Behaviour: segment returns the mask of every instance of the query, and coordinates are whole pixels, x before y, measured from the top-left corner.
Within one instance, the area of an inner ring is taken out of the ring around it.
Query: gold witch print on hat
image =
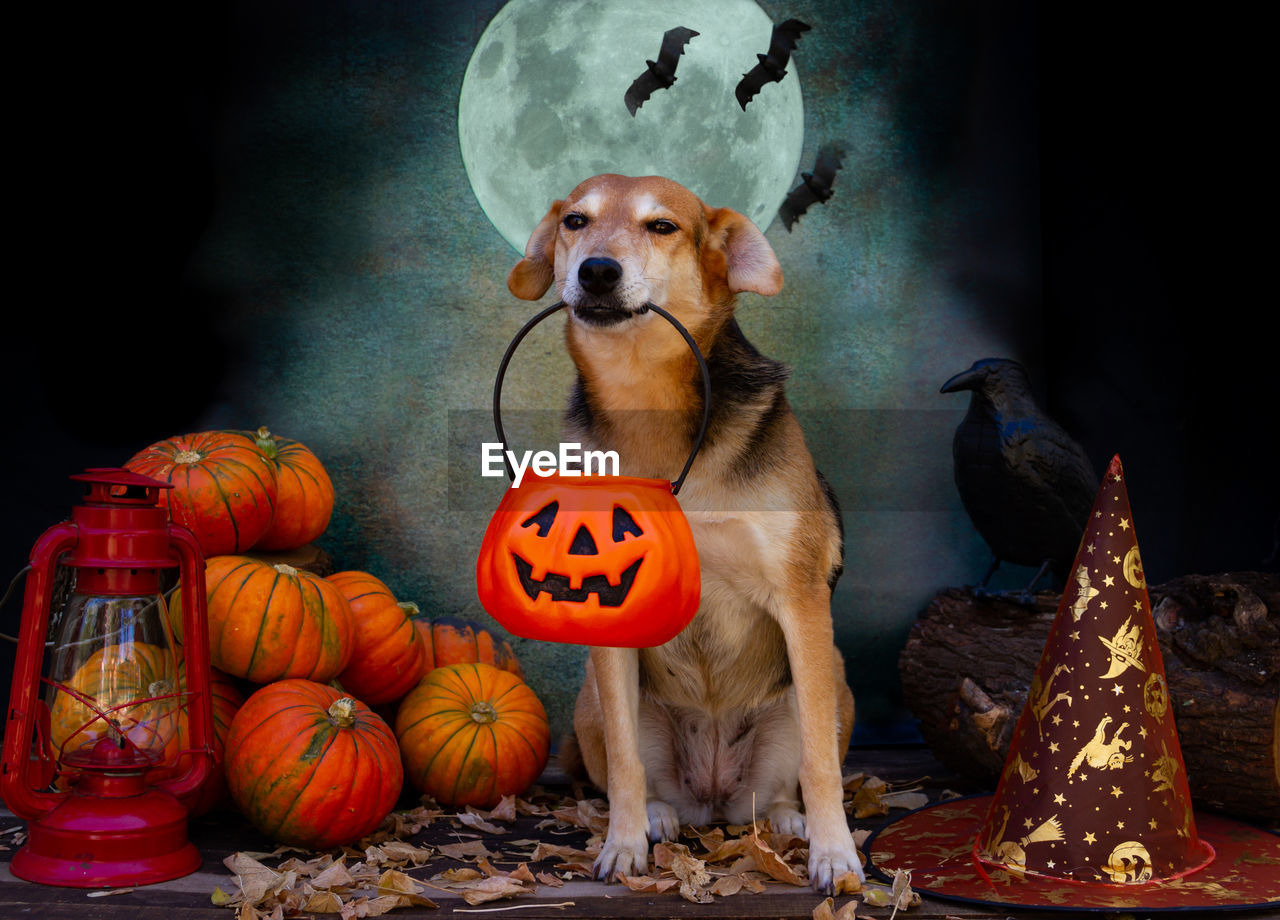
[[[1011,740],[1005,766],[993,795],[945,801],[912,813],[880,830],[867,845],[876,872],[911,871],[913,887],[922,893],[961,900],[1028,906],[1163,910],[1280,904],[1280,836],[1220,817],[1195,814],[1180,748],[1122,467],[1115,456],[1102,480],[1064,593]]]

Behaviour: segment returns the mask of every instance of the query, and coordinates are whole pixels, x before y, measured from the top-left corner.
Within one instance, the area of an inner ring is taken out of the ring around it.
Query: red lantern
[[[191,531],[170,522],[159,500],[166,484],[129,471],[93,469],[71,478],[88,484],[87,496],[67,520],[47,530],[32,550],[4,740],[0,792],[9,808],[28,823],[28,841],[12,858],[14,876],[51,885],[86,887],[147,884],[185,876],[200,866],[199,852],[186,840],[187,804],[195,800],[211,770],[212,715],[201,550]],[[182,683],[160,586],[160,570],[180,567],[183,583],[200,586],[184,609],[186,689]],[[61,564],[73,578],[65,604],[54,610],[56,569]]]
[[[675,496],[701,445],[709,418],[710,380],[706,365],[690,334],[666,310],[650,305],[680,332],[694,352],[703,375],[704,407],[702,427],[677,481],[608,475],[586,476],[526,474],[520,485],[509,486],[486,530],[477,564],[477,589],[483,607],[509,631],[525,638],[597,646],[652,647],[673,639],[694,617],[700,598],[700,568],[691,530]],[[499,408],[502,379],[514,349],[535,324],[564,306],[561,302],[535,316],[515,337],[502,361],[495,386],[494,417],[499,440],[505,443]]]

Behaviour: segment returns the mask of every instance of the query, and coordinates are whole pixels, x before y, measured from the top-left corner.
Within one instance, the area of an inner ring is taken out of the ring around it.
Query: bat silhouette
[[[803,32],[807,31],[812,27],[796,19],[790,19],[773,28],[768,54],[756,54],[760,62],[745,74],[735,89],[735,95],[744,112],[748,103],[762,88],[766,83],[781,81],[787,72],[785,68],[789,62],[791,52],[796,46]]]
[[[635,79],[625,94],[625,103],[632,117],[655,90],[669,88],[676,80],[675,73],[679,59],[683,54],[685,44],[700,33],[684,27],[675,27],[665,32],[657,61],[646,60],[647,70]]]
[[[812,173],[801,172],[802,182],[787,195],[778,212],[789,232],[797,221],[813,204],[826,202],[832,195],[835,175],[842,165],[841,160],[843,153],[837,145],[824,145],[820,150]]]

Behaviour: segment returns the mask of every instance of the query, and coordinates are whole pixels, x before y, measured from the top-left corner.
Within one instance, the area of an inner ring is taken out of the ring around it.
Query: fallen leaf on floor
[[[812,913],[812,920],[856,920],[857,901],[853,900],[848,901],[837,910],[834,907],[834,898],[828,897],[815,907]]]

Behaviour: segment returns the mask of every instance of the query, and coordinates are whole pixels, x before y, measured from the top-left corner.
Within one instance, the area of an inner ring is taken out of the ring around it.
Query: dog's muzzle
[[[647,312],[649,304],[643,303],[638,307],[632,307],[626,304],[619,291],[623,276],[623,268],[617,260],[605,257],[589,257],[580,262],[577,272],[576,285],[581,294],[571,306],[575,317],[586,324],[597,326],[611,326]]]

